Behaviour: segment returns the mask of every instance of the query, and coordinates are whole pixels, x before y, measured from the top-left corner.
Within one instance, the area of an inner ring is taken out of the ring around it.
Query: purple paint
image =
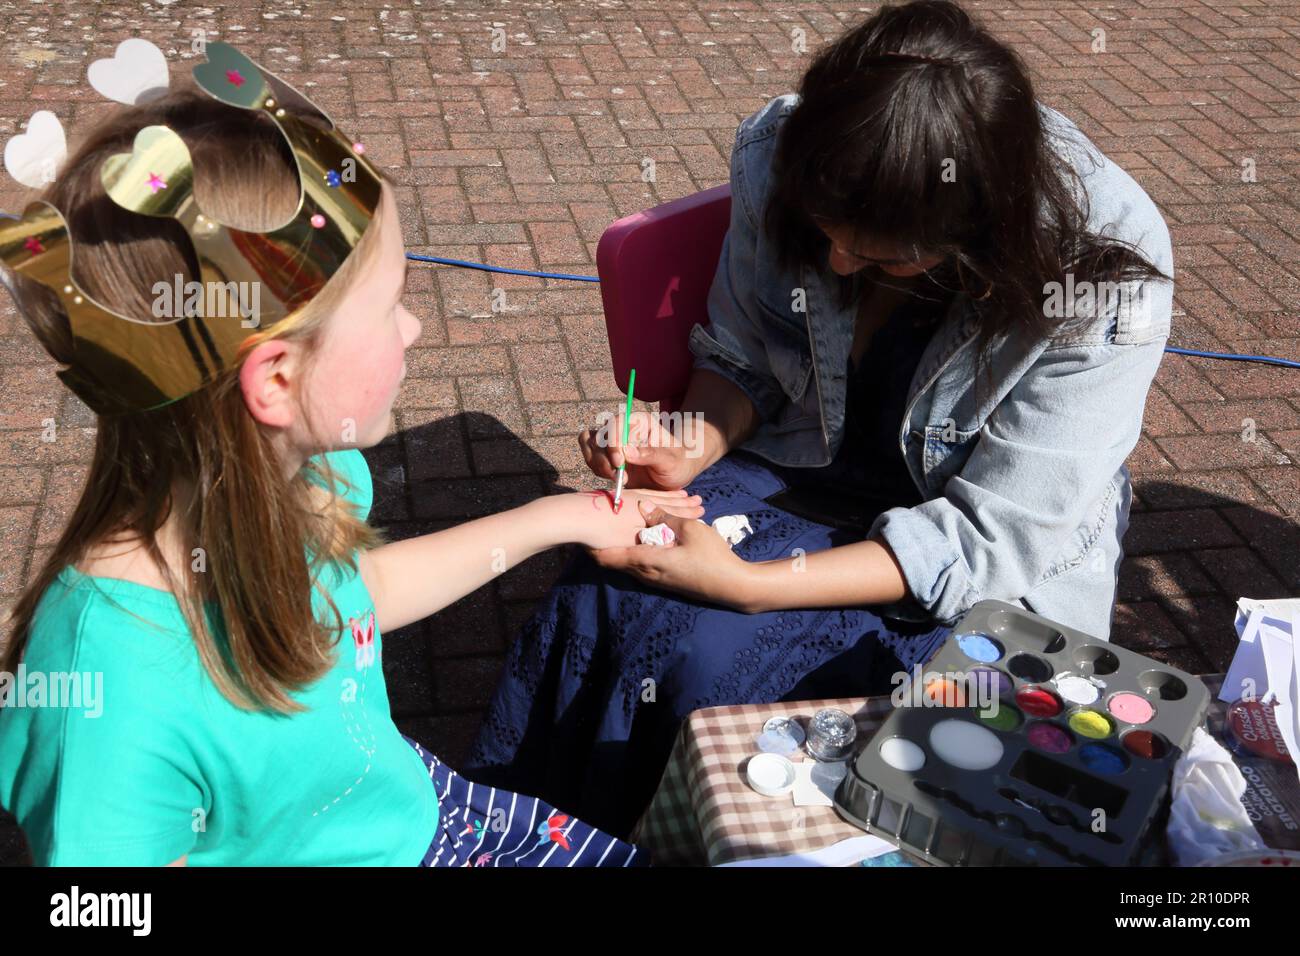
[[[975,689],[982,694],[985,688],[993,688],[995,696],[1002,696],[1011,693],[1014,685],[1012,679],[1005,673],[995,668],[989,667],[974,667],[969,673],[975,676]]]
[[[1026,736],[1030,744],[1044,751],[1051,753],[1065,753],[1070,749],[1072,742],[1070,735],[1058,726],[1048,723],[1038,722],[1030,725],[1026,732]]]

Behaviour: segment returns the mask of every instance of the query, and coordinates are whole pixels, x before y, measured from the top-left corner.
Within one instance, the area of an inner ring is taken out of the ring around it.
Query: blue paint
[[[1089,769],[1099,773],[1108,774],[1120,774],[1126,769],[1127,762],[1123,755],[1108,746],[1097,744],[1087,744],[1079,748],[1078,754],[1080,759]]]
[[[986,635],[975,633],[959,635],[956,639],[958,645],[964,654],[974,660],[986,663],[997,661],[1002,655],[1002,648]]]

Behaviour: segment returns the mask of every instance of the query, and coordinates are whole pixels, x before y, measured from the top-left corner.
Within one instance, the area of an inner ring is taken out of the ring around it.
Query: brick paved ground
[[[86,66],[129,35],[144,35],[174,56],[188,51],[191,28],[230,41],[305,90],[347,130],[361,138],[398,186],[407,243],[415,251],[516,267],[594,274],[596,241],[613,219],[723,182],[736,125],[772,96],[792,89],[816,48],[865,15],[862,4],[749,2],[454,3],[28,3],[0,1],[0,132],[7,138],[37,108],[53,109],[75,133],[107,107],[83,87]],[[1121,0],[1103,5],[1061,0],[1002,0],[968,5],[1020,50],[1036,73],[1040,98],[1066,113],[1149,190],[1172,227],[1178,276],[1173,345],[1300,358],[1300,149],[1300,1],[1258,0],[1227,5],[1186,0]],[[425,322],[398,407],[400,433],[368,453],[378,486],[375,516],[398,537],[431,530],[525,500],[554,486],[586,487],[572,435],[615,399],[597,286],[436,266],[412,269],[409,305]],[[1113,639],[1198,672],[1225,667],[1232,650],[1232,601],[1300,592],[1300,371],[1167,356],[1150,397],[1142,440],[1131,459],[1137,494]],[[94,418],[58,385],[48,362],[0,295],[0,603],[11,603],[67,516],[88,462]],[[560,564],[551,556],[531,562],[428,622],[389,637],[385,655],[395,711],[403,728],[456,763],[465,753],[511,637]],[[21,857],[21,836],[0,825],[0,861]],[[0,209],[19,210],[24,195],[5,177]],[[38,427],[49,416],[61,423],[59,442],[42,444]],[[492,287],[507,289],[505,315],[490,312]],[[656,160],[657,183],[641,182],[642,157]],[[808,54],[791,53],[794,28],[806,30]],[[1105,30],[1105,52],[1090,52],[1096,28]],[[493,25],[504,28],[505,49],[493,51]],[[1244,160],[1253,160],[1257,181],[1242,182]]]

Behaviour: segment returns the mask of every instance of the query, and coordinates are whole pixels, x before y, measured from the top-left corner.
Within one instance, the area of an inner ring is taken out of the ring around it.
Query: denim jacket
[[[1080,291],[1065,286],[1066,315],[1081,316],[1066,333],[1039,342],[1014,333],[994,339],[987,371],[975,377],[975,319],[968,296],[957,294],[925,351],[911,383],[899,442],[923,503],[886,510],[867,533],[888,542],[902,569],[910,595],[876,610],[895,619],[952,624],[977,601],[993,598],[1008,601],[1108,641],[1132,491],[1125,460],[1138,441],[1145,401],[1169,332],[1173,284],[1159,278],[1068,301]],[[830,463],[844,436],[847,364],[856,312],[837,307],[830,269],[780,273],[761,221],[778,130],[798,102],[798,93],[776,97],[739,125],[730,161],[732,199],[730,223],[708,299],[710,326],[694,325],[689,341],[696,368],[712,370],[734,382],[754,403],[762,423],[741,447],[780,465],[815,467]],[[1088,197],[1090,230],[1134,244],[1166,276],[1174,276],[1169,231],[1155,204],[1132,178],[1108,159],[1065,116],[1040,104],[1052,146],[1076,169]],[[792,311],[796,288],[804,290],[805,312]]]

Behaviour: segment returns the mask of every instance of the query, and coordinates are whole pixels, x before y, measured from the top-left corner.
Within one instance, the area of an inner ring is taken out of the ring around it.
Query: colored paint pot
[[[1099,699],[1101,691],[1097,684],[1087,678],[1075,675],[1061,675],[1053,682],[1059,695],[1066,701],[1073,704],[1082,706],[1091,705]]]
[[[1026,738],[1032,746],[1049,753],[1066,753],[1071,747],[1073,742],[1071,737],[1065,730],[1053,724],[1041,722],[1030,724],[1026,732]]]
[[[960,650],[969,658],[984,663],[991,663],[1000,659],[1004,653],[1001,645],[987,635],[980,633],[967,633],[956,636],[955,640]]]
[[[1097,711],[1089,710],[1079,710],[1070,714],[1067,723],[1073,731],[1081,736],[1093,739],[1103,739],[1110,736],[1114,729],[1112,722],[1107,716]]]
[[[1135,725],[1140,725],[1149,722],[1155,715],[1156,711],[1153,705],[1144,697],[1138,694],[1130,692],[1122,692],[1112,696],[1108,702],[1107,708],[1112,715],[1122,722]]]
[[[1034,717],[1052,717],[1061,712],[1062,705],[1059,699],[1050,691],[1040,687],[1023,687],[1017,693],[1015,699],[1018,706],[1025,713]]]
[[[1022,723],[1023,717],[1017,709],[1007,704],[995,700],[989,709],[976,708],[975,713],[982,724],[992,729],[1007,732],[1015,730]]]
[[[1109,746],[1095,743],[1090,743],[1081,746],[1078,753],[1081,762],[1090,770],[1100,774],[1113,775],[1121,773],[1128,767],[1128,758],[1121,752]]]
[[[974,667],[968,673],[968,677],[974,682],[967,685],[973,688],[977,695],[985,695],[986,689],[991,690],[990,697],[1011,694],[1015,683],[1007,674],[993,667]]]
[[[966,705],[966,691],[957,682],[949,678],[936,678],[927,682],[924,689],[924,693],[927,705],[933,706],[962,707]]]
[[[1124,735],[1121,742],[1126,750],[1135,755],[1147,759],[1159,759],[1167,755],[1169,751],[1169,743],[1159,734],[1147,731],[1135,730]]]
[[[1049,680],[1053,673],[1053,668],[1045,659],[1022,653],[1014,656],[1007,663],[1007,667],[1011,674],[1024,681],[1031,683],[1038,683]]]

